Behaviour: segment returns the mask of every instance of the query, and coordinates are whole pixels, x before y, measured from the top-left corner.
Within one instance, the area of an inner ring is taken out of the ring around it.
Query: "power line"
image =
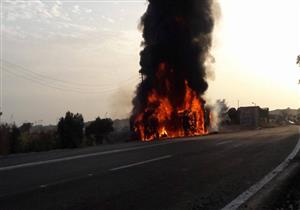
[[[21,78],[25,80],[39,84],[39,85],[55,89],[57,90],[66,91],[78,93],[88,93],[86,92],[80,92],[76,90],[71,89],[67,89],[51,85],[47,84],[35,79],[28,77],[24,75],[16,74],[15,72],[7,70],[8,69],[4,69],[4,71],[16,77]]]
[[[52,84],[48,84],[44,82],[37,79],[33,78],[29,76],[19,74],[13,71],[9,70],[5,68],[3,70],[8,73],[16,77],[18,77],[28,81],[33,82],[40,85],[41,86],[50,88],[62,91],[72,92],[76,93],[85,94],[100,94],[111,93],[116,91],[120,88],[114,88],[101,91],[87,91],[78,89],[68,88],[57,86],[56,86]]]
[[[0,59],[3,61],[7,64],[12,66],[19,70],[28,73],[26,74],[31,74],[32,76],[37,78],[38,79],[50,80],[55,82],[64,83],[66,83],[62,85],[69,85],[78,87],[79,86],[93,88],[103,88],[109,86],[109,84],[105,85],[90,84],[78,83],[76,82],[63,80],[38,73],[31,70],[20,65],[12,63],[12,62],[7,61],[3,59]],[[126,81],[131,79],[135,76],[132,76],[127,79],[123,81]]]
[[[33,75],[38,77],[41,78],[54,81],[57,82],[65,83],[71,85],[81,86],[94,87],[102,87],[105,85],[88,84],[77,83],[72,81],[68,81],[59,79],[45,75],[32,71],[27,68],[23,67],[23,66],[12,63],[5,60],[2,60],[6,63],[14,67],[17,67],[18,70],[25,71],[26,73],[33,74]]]
[[[19,75],[11,71],[9,71],[6,69],[4,69],[4,71],[12,75],[23,79],[28,81],[33,82],[40,85],[41,86],[50,88],[62,91],[73,92],[73,93],[88,94],[99,94],[110,93],[115,91],[119,89],[117,88],[113,88],[115,89],[101,91],[97,92],[85,91],[80,91],[72,89],[68,89],[55,86],[47,84],[37,80],[27,77],[23,75]]]
[[[40,83],[43,82],[49,85],[50,85],[65,89],[70,89],[80,91],[90,92],[94,92],[100,89],[102,90],[100,91],[108,91],[116,88],[107,88],[109,87],[93,89],[87,88],[83,88],[75,86],[70,86],[65,84],[61,84],[53,83],[53,81],[49,81],[44,79],[44,78],[37,77],[37,76],[18,71],[9,67],[5,66],[4,68],[8,71],[10,71],[18,75],[28,78],[32,80],[36,80]],[[119,83],[121,86],[126,84],[135,80],[137,81],[137,79],[133,77],[130,78]]]

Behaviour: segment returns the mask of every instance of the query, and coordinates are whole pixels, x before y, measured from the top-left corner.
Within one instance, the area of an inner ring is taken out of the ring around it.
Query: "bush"
[[[230,108],[227,113],[230,119],[232,124],[237,124],[241,123],[238,121],[240,121],[239,118],[239,111],[234,108]]]
[[[26,132],[30,132],[30,128],[31,129],[33,124],[31,123],[23,123],[19,128],[22,133]]]
[[[21,151],[21,138],[20,140],[21,133],[19,129],[16,125],[12,125],[11,129],[10,127],[9,137],[10,149],[10,153],[16,153]]]
[[[11,125],[5,124],[0,126],[0,154],[4,155],[12,153],[16,153],[21,151],[21,138],[20,140],[21,133],[17,126],[15,125]]]
[[[60,118],[60,119],[57,126],[58,142],[61,148],[76,148],[80,146],[82,142],[83,136],[83,132],[84,122],[83,118],[81,114],[74,114],[70,112],[67,112],[65,116],[65,117]]]
[[[89,143],[93,142],[96,144],[101,144],[103,143],[103,139],[111,132],[114,130],[113,126],[113,122],[110,118],[102,119],[99,117],[98,117],[86,127],[86,131],[85,133]]]
[[[9,137],[9,133],[10,129],[9,125],[5,124],[1,125],[0,126],[0,155],[5,155],[10,153],[10,148]]]
[[[43,132],[35,133],[23,133],[21,134],[22,146],[22,152],[34,152],[45,151],[49,150],[54,149],[58,146],[56,146],[55,136],[55,132],[47,131],[49,132],[41,131]]]

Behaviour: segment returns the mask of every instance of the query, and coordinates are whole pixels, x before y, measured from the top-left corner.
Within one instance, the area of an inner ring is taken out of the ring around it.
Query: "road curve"
[[[293,150],[299,138],[299,128],[295,126],[285,127],[199,137],[185,138],[149,143],[131,143],[73,150],[62,150],[0,157],[0,210],[31,209],[60,209],[131,210],[156,210],[160,209],[169,210],[185,209],[200,210],[220,209],[261,179],[280,164]]]

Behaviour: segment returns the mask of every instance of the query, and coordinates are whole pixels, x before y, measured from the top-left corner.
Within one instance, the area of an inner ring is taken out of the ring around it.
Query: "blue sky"
[[[55,123],[67,111],[78,112],[83,114],[86,120],[91,120],[98,116],[109,116],[115,118],[123,118],[128,117],[135,88],[139,81],[139,54],[142,37],[138,27],[139,19],[146,9],[147,5],[146,0],[136,1],[103,1],[99,0],[91,1],[48,1],[44,0],[24,1],[3,0],[1,17],[2,23],[2,75],[1,82],[3,120],[7,122],[15,122],[19,124],[26,121],[46,124]],[[211,73],[208,79],[209,83],[209,89],[205,96],[206,100],[210,102],[220,98],[226,98],[230,106],[236,106],[238,100],[243,107],[249,105],[253,102],[263,107],[268,107],[272,109],[289,107],[296,108],[300,107],[299,100],[299,87],[297,83],[300,76],[299,68],[295,65],[296,57],[300,52],[300,0],[294,0],[284,1],[280,0],[219,0],[222,13],[214,32],[214,42],[211,52],[217,62],[210,67]]]

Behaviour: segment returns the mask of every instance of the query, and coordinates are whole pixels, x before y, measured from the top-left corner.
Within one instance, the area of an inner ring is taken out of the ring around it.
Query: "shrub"
[[[102,119],[99,117],[98,117],[86,127],[86,131],[85,132],[86,136],[89,140],[90,141],[94,142],[97,144],[101,144],[103,143],[103,139],[111,132],[114,130],[113,126],[113,122],[110,118]]]
[[[57,126],[58,142],[61,148],[76,148],[80,146],[82,142],[83,136],[83,132],[84,122],[83,118],[81,114],[74,114],[70,112],[67,112],[65,116],[65,117],[60,118],[60,119]]]
[[[11,129],[10,127],[9,135],[10,151],[10,153],[16,153],[20,151],[21,149],[21,138],[20,140],[21,133],[19,129],[16,125],[12,125]]]
[[[1,125],[0,126],[0,155],[5,155],[10,153],[10,148],[9,137],[9,133],[10,129],[9,125],[5,124]]]

